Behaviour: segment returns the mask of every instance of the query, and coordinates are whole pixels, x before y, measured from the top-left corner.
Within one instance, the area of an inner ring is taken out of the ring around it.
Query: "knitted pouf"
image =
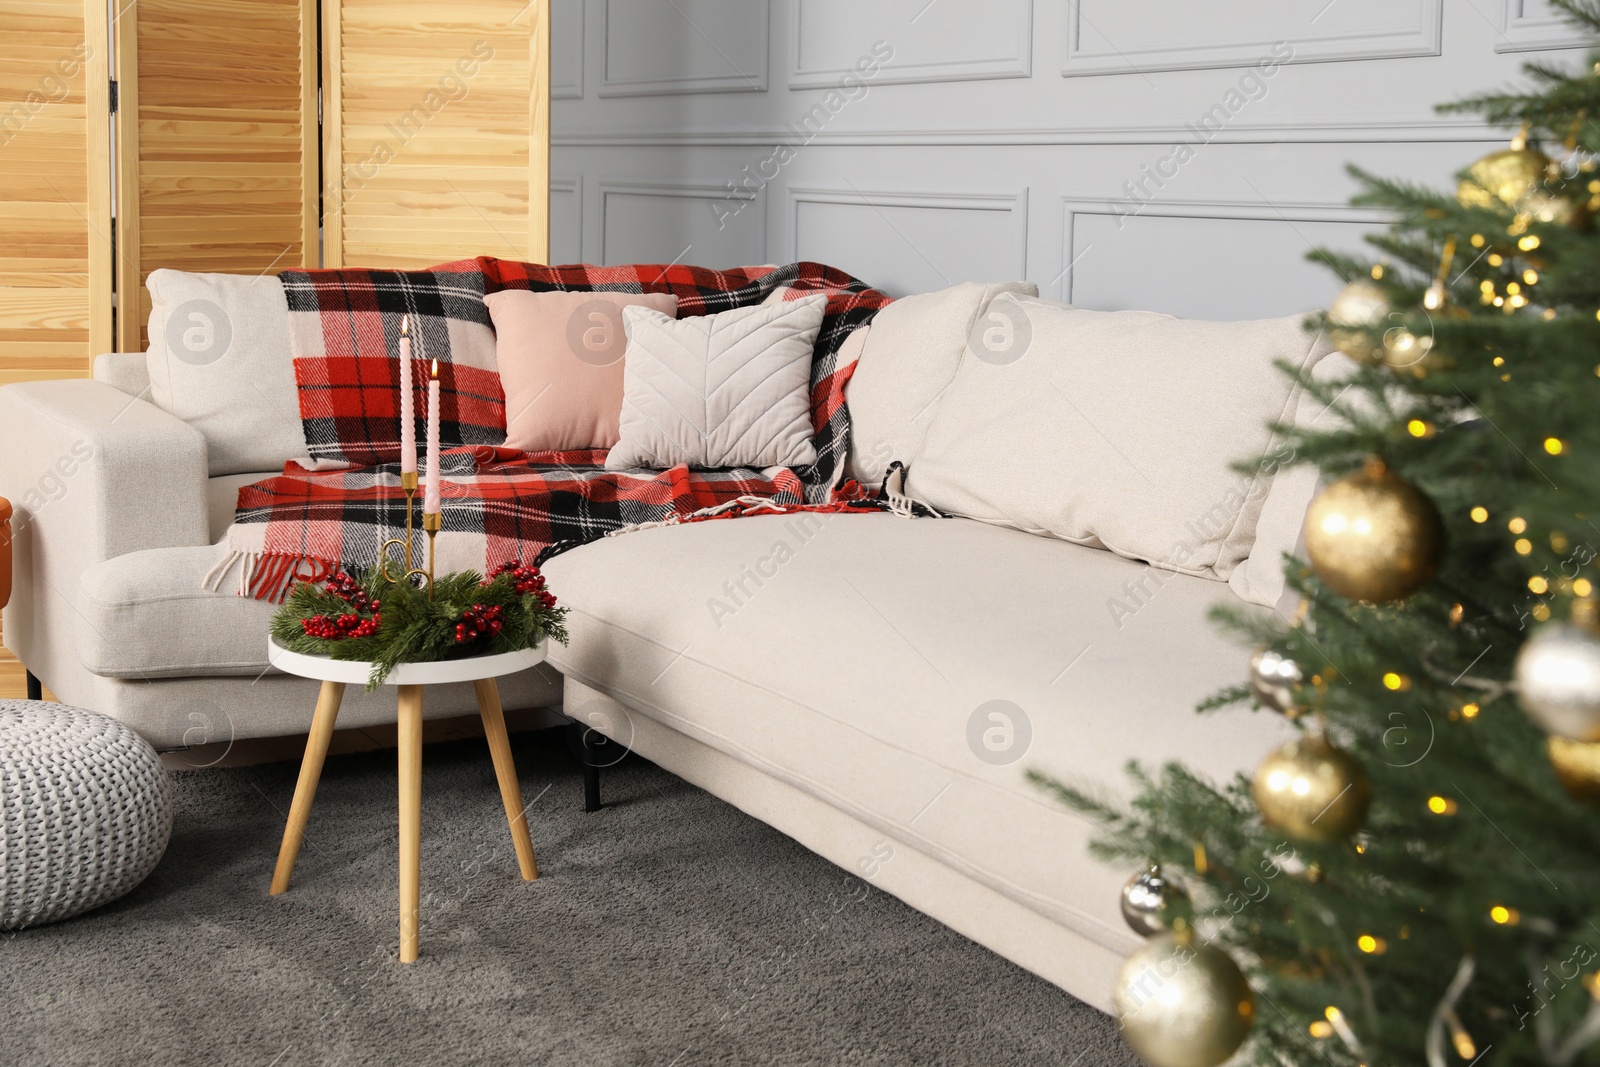
[[[29,701],[0,701],[0,929],[13,929],[64,919],[112,901],[133,889],[154,869],[164,852],[171,832],[174,802],[171,781],[152,747],[132,730],[109,717],[62,705]]]

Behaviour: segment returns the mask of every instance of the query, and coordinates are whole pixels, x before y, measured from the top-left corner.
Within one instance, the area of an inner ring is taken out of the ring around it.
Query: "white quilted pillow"
[[[789,302],[740,308],[713,315],[675,319],[640,305],[623,310],[628,342],[624,358],[624,388],[619,441],[607,455],[607,470],[662,469],[684,464],[696,468],[802,466],[816,461],[810,407],[810,379],[813,351],[825,314],[828,297],[820,294]]]

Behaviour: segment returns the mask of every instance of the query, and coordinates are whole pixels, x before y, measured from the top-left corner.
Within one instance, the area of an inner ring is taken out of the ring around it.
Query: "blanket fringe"
[[[845,499],[821,505],[801,504],[787,505],[778,503],[769,498],[751,495],[745,495],[726,502],[681,515],[675,514],[662,520],[633,524],[606,532],[605,537],[615,537],[642,530],[670,527],[707,520],[767,514],[779,515],[816,512],[823,513],[856,510],[856,504]]]
[[[234,550],[230,552],[207,573],[202,584],[210,592],[220,592],[223,582],[235,568],[239,568],[238,596],[261,600],[271,603],[282,603],[295,585],[301,582],[319,582],[327,579],[337,566],[320,558],[282,553],[260,553]]]
[[[943,518],[941,514],[925,503],[917,501],[905,493],[906,468],[902,462],[896,461],[891,464],[886,473],[882,488],[882,496],[887,502],[889,512],[902,518],[917,518],[917,509],[922,509],[932,517]]]

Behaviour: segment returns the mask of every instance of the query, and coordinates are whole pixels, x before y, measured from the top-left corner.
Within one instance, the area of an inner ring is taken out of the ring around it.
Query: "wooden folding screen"
[[[111,243],[107,5],[77,0],[0,0],[0,245],[0,382],[87,376],[92,356],[111,347]]]
[[[415,267],[482,254],[545,262],[548,242],[549,0],[323,0],[324,113],[324,263],[328,266]]]
[[[154,268],[254,274],[319,264],[316,0],[119,0],[116,37],[119,102],[117,130],[118,182],[118,344],[123,351],[143,350],[150,301],[143,282]]]

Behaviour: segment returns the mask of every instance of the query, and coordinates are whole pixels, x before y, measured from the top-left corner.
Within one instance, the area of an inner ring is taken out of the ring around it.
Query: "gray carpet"
[[[392,752],[331,758],[326,768],[291,892],[273,899],[266,892],[297,768],[287,764],[180,774],[176,826],[166,858],[140,890],[94,914],[0,939],[0,1062],[8,1064],[244,1064],[261,1067],[329,1064],[766,1065],[944,1064],[1081,1066],[1134,1063],[1108,1018],[857,879],[736,809],[635,757],[606,773],[607,809],[589,816],[581,811],[581,777],[558,731],[513,738],[543,878],[520,881],[489,761],[481,741],[430,746],[424,757],[422,957],[408,968],[396,963],[395,773]]]

